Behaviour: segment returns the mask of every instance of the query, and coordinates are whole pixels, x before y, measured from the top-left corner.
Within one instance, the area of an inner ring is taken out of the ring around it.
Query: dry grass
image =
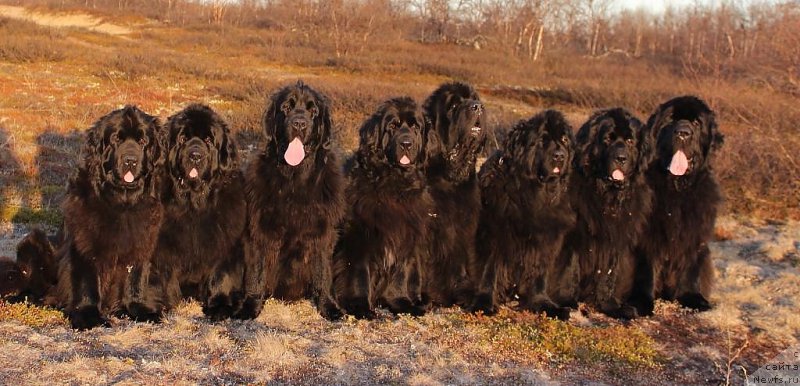
[[[29,306],[0,303],[0,384],[101,383],[228,383],[370,384],[381,383],[439,384],[585,382],[636,383],[646,378],[671,383],[722,383],[738,374],[726,371],[739,365],[751,370],[800,337],[795,300],[800,298],[799,224],[783,220],[799,217],[800,173],[791,149],[799,147],[797,98],[776,88],[757,86],[755,72],[730,77],[679,72],[670,64],[620,58],[594,59],[554,56],[535,64],[487,50],[477,51],[462,46],[421,44],[402,40],[390,45],[368,42],[338,58],[326,36],[301,36],[291,30],[167,25],[137,17],[105,14],[105,21],[137,28],[126,38],[84,29],[54,29],[0,18],[0,216],[2,249],[7,254],[27,228],[8,224],[60,223],[59,206],[67,176],[77,163],[82,131],[103,114],[129,102],[163,118],[195,100],[210,104],[229,120],[247,156],[260,139],[260,116],[269,95],[281,85],[303,79],[328,95],[333,105],[337,134],[345,150],[356,146],[356,128],[381,100],[405,93],[421,100],[441,82],[452,79],[474,82],[488,105],[490,129],[500,130],[546,106],[562,109],[577,127],[594,108],[624,104],[644,118],[659,103],[677,94],[692,93],[706,98],[718,112],[728,142],[716,162],[727,198],[726,212],[745,216],[721,219],[713,249],[718,277],[714,311],[692,314],[672,304],[658,303],[655,317],[624,324],[585,310],[566,323],[508,310],[493,318],[477,317],[447,308],[418,319],[406,317],[332,323],[322,320],[308,303],[288,304],[270,300],[258,321],[207,323],[196,303],[186,303],[170,314],[161,326],[114,319],[112,328],[79,333],[69,330],[58,313]],[[782,221],[745,220],[760,217]]]

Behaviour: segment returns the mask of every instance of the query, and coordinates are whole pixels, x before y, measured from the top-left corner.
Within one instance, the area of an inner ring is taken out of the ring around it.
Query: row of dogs
[[[621,107],[597,111],[576,133],[562,114],[552,109],[541,112],[508,130],[500,147],[476,172],[476,163],[487,142],[484,106],[474,88],[464,83],[444,83],[420,105],[407,96],[384,101],[359,129],[359,147],[345,163],[338,159],[328,98],[300,81],[279,90],[271,98],[263,115],[264,143],[252,161],[243,168],[226,122],[208,106],[193,104],[169,118],[166,124],[131,105],[100,118],[86,133],[81,165],[71,178],[63,205],[63,234],[50,240],[42,231],[33,231],[18,246],[17,260],[2,260],[2,294],[61,307],[77,330],[108,324],[110,315],[124,315],[142,321],[157,321],[184,298],[198,299],[209,319],[255,319],[269,296],[286,300],[311,299],[323,317],[334,320],[346,314],[373,319],[379,306],[395,313],[422,315],[432,306],[458,306],[492,315],[502,303],[565,320],[581,301],[609,315],[626,319],[653,314],[655,298],[675,300],[692,309],[708,310],[713,273],[708,246],[721,195],[709,164],[722,142],[712,110],[697,97],[683,96],[664,102],[645,123]]]

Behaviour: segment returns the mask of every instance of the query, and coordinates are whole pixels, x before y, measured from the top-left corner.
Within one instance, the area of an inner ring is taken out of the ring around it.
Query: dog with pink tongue
[[[344,216],[344,182],[332,135],[333,127],[328,99],[313,88],[300,81],[281,89],[272,96],[263,117],[263,126],[266,139],[261,153],[256,156],[246,172],[246,192],[248,204],[248,228],[244,236],[245,254],[244,301],[241,308],[233,317],[244,319],[256,318],[260,313],[265,299],[269,297],[290,301],[310,299],[324,318],[337,319],[343,315],[332,295],[331,255],[337,238],[336,227]]]
[[[710,295],[713,279],[713,266],[707,242],[712,237],[717,210],[722,198],[710,163],[724,140],[717,127],[715,115],[705,102],[695,96],[682,96],[670,100],[658,107],[647,122],[648,135],[654,140],[656,157],[646,173],[648,183],[655,191],[655,204],[648,228],[637,251],[637,282],[633,300],[641,314],[652,314],[654,299],[676,300],[683,306],[701,311],[711,308]]]

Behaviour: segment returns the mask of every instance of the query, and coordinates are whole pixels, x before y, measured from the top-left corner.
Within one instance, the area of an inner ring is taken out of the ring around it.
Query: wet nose
[[[615,160],[619,165],[623,165],[627,162],[628,158],[627,154],[623,153],[620,153],[616,155]]]
[[[559,149],[554,152],[553,156],[553,160],[557,162],[564,162],[566,159],[566,153],[563,149]]]
[[[676,134],[680,139],[684,139],[688,138],[692,135],[692,131],[689,127],[685,126],[681,126],[676,129]]]
[[[201,160],[202,156],[202,155],[199,151],[195,150],[194,150],[189,153],[189,159],[194,162]]]
[[[409,150],[410,150],[413,143],[411,139],[407,138],[403,139],[402,139],[400,143],[401,148],[408,151]]]
[[[308,124],[307,120],[302,118],[297,118],[299,119],[294,119],[291,123],[291,128],[296,131],[303,131],[307,128]]]

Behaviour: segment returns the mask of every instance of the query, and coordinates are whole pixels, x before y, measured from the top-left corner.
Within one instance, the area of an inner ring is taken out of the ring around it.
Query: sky
[[[620,8],[636,9],[641,8],[653,12],[662,12],[667,6],[680,7],[694,4],[696,0],[616,0]],[[700,0],[700,2],[705,4],[710,2],[707,0]]]

